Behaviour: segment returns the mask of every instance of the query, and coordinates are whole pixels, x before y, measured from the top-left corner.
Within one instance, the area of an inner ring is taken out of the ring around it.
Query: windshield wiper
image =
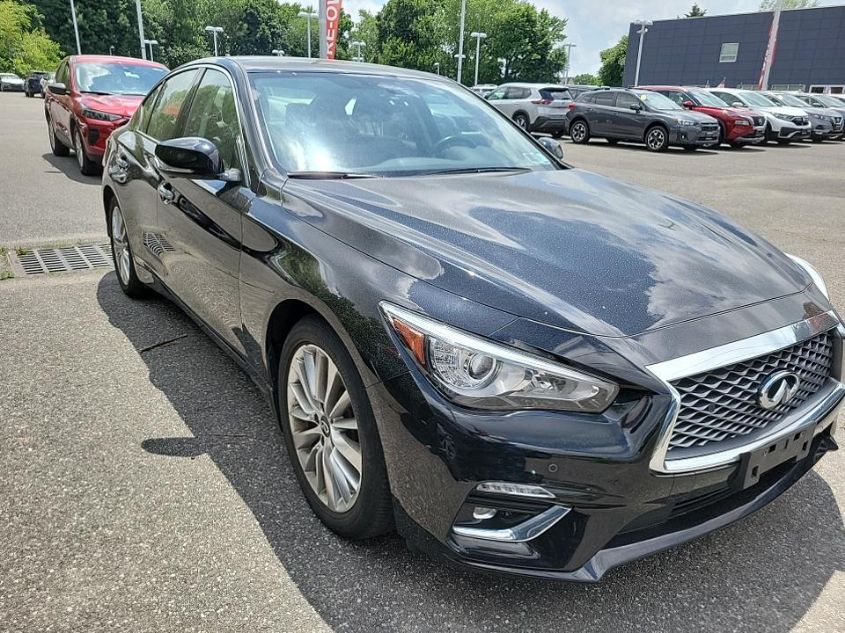
[[[109,95],[114,93],[100,91],[84,90],[79,91],[84,94],[105,95]]]
[[[418,172],[417,175],[429,175],[452,174],[467,174],[484,173],[507,172],[530,171],[530,168],[526,167],[477,167],[473,168],[460,168],[436,170],[430,170]]]
[[[288,178],[303,179],[345,179],[372,178],[377,177],[372,174],[336,171],[297,171],[288,173]]]

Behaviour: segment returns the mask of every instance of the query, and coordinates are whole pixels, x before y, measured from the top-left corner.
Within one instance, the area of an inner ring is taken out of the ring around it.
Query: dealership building
[[[640,62],[639,85],[686,85],[740,87],[839,93],[845,92],[845,6],[665,20],[646,23]],[[623,85],[631,86],[635,84],[641,25],[633,22],[629,30],[629,41]]]

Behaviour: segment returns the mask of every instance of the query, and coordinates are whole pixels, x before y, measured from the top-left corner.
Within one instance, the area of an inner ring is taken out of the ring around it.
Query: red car
[[[51,148],[55,156],[68,156],[70,149],[74,149],[81,172],[87,176],[99,173],[107,140],[113,130],[128,121],[147,93],[169,70],[161,64],[133,58],[95,55],[68,56],[62,60],[57,68],[55,82],[48,85],[45,95],[45,111]]]
[[[747,144],[754,144],[762,142],[765,138],[766,119],[763,115],[750,109],[733,107],[707,91],[691,87],[665,86],[641,86],[641,88],[661,93],[688,109],[704,113],[718,120],[720,125],[720,137],[717,146],[726,143],[733,147],[741,147]]]

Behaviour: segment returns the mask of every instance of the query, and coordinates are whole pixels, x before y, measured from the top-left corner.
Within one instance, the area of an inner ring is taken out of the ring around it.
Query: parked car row
[[[531,132],[544,132],[558,138],[568,133],[574,143],[587,143],[592,138],[603,138],[612,143],[623,141],[644,143],[650,151],[663,151],[673,145],[692,151],[702,147],[716,147],[726,144],[734,148],[771,141],[783,144],[809,139],[817,142],[844,139],[845,102],[836,96],[782,92],[762,92],[725,88],[701,88],[674,86],[643,86],[635,89],[605,88],[584,90],[580,87],[545,84],[510,83],[499,86],[485,98],[521,127]]]

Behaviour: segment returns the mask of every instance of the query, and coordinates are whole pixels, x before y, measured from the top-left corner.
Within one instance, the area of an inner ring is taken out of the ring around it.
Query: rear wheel
[[[581,119],[579,119],[571,124],[569,132],[572,142],[578,144],[584,144],[590,141],[590,131],[587,122]]]
[[[381,443],[367,393],[353,361],[340,339],[324,321],[314,316],[304,318],[293,327],[283,347],[279,364],[278,387],[279,410],[289,456],[299,483],[311,508],[327,527],[342,536],[354,539],[368,538],[384,533],[392,527],[392,505]]]
[[[669,144],[668,139],[668,131],[661,125],[655,125],[646,132],[645,138],[645,142],[648,150],[654,152],[662,152],[666,150]]]
[[[97,175],[100,170],[100,165],[96,162],[91,160],[86,154],[81,134],[77,127],[74,132],[74,149],[80,170],[83,175]]]

